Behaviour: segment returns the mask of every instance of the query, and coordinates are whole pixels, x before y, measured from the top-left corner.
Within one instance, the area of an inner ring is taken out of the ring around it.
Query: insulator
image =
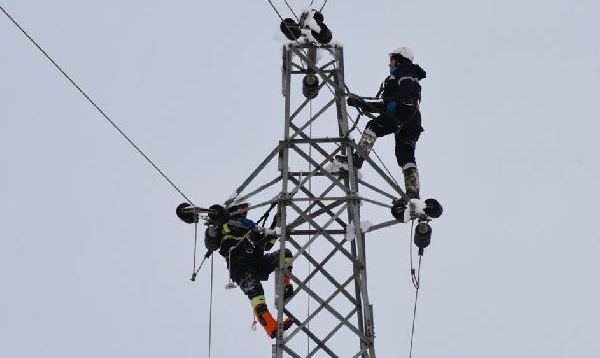
[[[317,32],[311,30],[312,35],[319,43],[324,44],[328,44],[332,39],[332,33],[324,23],[320,24],[319,23],[320,29],[321,31],[317,33]]]
[[[320,25],[323,24],[324,18],[321,12],[315,10],[312,15],[314,20]]]
[[[414,237],[414,241],[415,245],[419,248],[418,253],[421,257],[423,255],[423,251],[430,243],[432,230],[429,224],[424,222],[420,222],[417,226],[415,230]]]
[[[425,204],[426,206],[424,210],[424,211],[429,217],[434,218],[438,218],[442,215],[443,211],[443,208],[441,204],[435,199],[431,198],[425,200]]]
[[[290,18],[287,18],[282,21],[280,25],[280,29],[282,32],[289,40],[294,41],[301,37],[301,31],[299,26],[294,20]]]
[[[406,209],[407,209],[406,205],[407,203],[405,199],[401,198],[394,201],[391,210],[392,216],[396,219],[401,222],[404,222],[404,218]]]
[[[308,99],[313,99],[318,95],[319,89],[319,80],[317,76],[313,73],[309,73],[303,78],[302,85],[302,92],[304,96]]]

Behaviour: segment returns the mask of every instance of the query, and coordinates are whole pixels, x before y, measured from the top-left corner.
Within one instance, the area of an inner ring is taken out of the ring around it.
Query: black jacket
[[[406,65],[400,65],[394,74],[387,77],[383,82],[376,97],[381,97],[383,101],[375,102],[367,102],[363,109],[369,112],[378,113],[385,112],[390,101],[396,101],[397,105],[414,106],[421,100],[421,86],[419,81],[426,77],[426,72],[417,64],[408,64]]]
[[[237,257],[245,257],[250,258],[263,256],[265,251],[270,250],[279,237],[277,235],[264,235],[264,228],[258,226],[251,220],[244,218],[239,218],[235,219],[231,219],[226,223],[219,227],[208,228],[205,233],[205,245],[208,250],[214,251],[218,249],[220,254],[226,258],[230,255]]]

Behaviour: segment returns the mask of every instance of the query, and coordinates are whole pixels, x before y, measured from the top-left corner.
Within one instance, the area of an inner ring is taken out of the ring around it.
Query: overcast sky
[[[444,205],[445,215],[433,223],[433,237],[424,259],[413,357],[527,358],[592,357],[600,355],[600,289],[598,285],[600,235],[593,225],[599,199],[598,88],[600,81],[598,1],[572,0],[437,1],[329,0],[323,13],[336,41],[344,47],[346,82],[353,92],[372,96],[387,73],[387,52],[405,44],[413,49],[416,61],[426,70],[422,107],[424,132],[417,149],[423,197],[437,197]],[[0,16],[0,357],[57,357],[207,357],[210,261],[192,284],[193,227],[178,220],[173,210],[183,199],[107,122],[4,15]],[[279,20],[267,1],[55,1],[1,0],[2,5],[140,147],[197,205],[223,202],[283,137],[283,108],[281,93],[281,36],[278,32]],[[381,357],[408,356],[413,294],[409,273],[408,226],[398,225],[367,236],[369,294],[375,311],[376,353]],[[213,357],[269,356],[272,342],[261,333],[248,330],[253,318],[247,301],[240,291],[224,291],[227,275],[222,258],[214,257]],[[402,179],[393,154],[393,138],[378,140],[375,149],[397,178]],[[285,17],[291,16],[283,1],[272,0]],[[288,1],[297,13],[310,1]],[[364,180],[377,176],[373,170],[362,169]],[[264,285],[271,303],[273,284]]]

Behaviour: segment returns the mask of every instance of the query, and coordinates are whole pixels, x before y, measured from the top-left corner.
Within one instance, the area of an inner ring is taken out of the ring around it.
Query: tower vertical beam
[[[281,174],[282,184],[278,200],[281,229],[279,260],[275,281],[277,320],[282,323],[285,313],[294,318],[296,324],[288,335],[278,330],[272,352],[272,358],[315,356],[375,358],[373,320],[367,287],[366,259],[364,235],[361,228],[357,173],[351,161],[352,144],[348,138],[349,127],[345,99],[343,50],[340,46],[318,45],[310,43],[295,43],[283,47],[282,90],[284,101],[284,130],[283,139],[279,146],[278,168]],[[300,96],[294,97],[294,93],[299,93],[303,82],[292,80],[308,73],[315,73],[321,82],[319,97],[333,96],[318,103],[323,103],[315,115],[303,116],[308,102]],[[285,248],[287,243],[302,251],[294,256],[294,274],[289,274],[297,285],[295,296],[287,302],[283,301],[285,266]],[[321,304],[303,320],[294,305],[302,297]],[[336,169],[332,171],[326,168],[339,150],[350,158],[348,171]],[[329,125],[331,135],[325,139],[313,139],[307,129],[316,124]],[[294,178],[290,167],[298,165],[302,168],[309,164],[315,168],[304,180]],[[306,260],[312,269],[303,281],[297,272],[299,260]],[[313,234],[304,245],[297,226],[308,224],[316,230],[303,230]],[[303,144],[315,149],[324,160],[316,160],[302,148]],[[305,355],[301,351],[307,344],[297,342],[303,337],[314,345]],[[322,67],[318,66],[317,51],[326,56],[331,56]],[[308,180],[315,181],[315,187],[321,187],[323,192],[305,186]],[[335,118],[326,114],[335,107]],[[305,212],[299,205],[304,202],[308,202]],[[335,214],[330,209],[334,206],[341,206]],[[314,207],[324,208],[315,212],[307,213]],[[348,232],[354,232],[353,239],[347,238]],[[349,343],[354,339],[356,343],[354,350]],[[292,215],[297,217],[287,225],[289,219]],[[294,187],[290,193],[290,180]],[[328,253],[324,260],[318,258]]]

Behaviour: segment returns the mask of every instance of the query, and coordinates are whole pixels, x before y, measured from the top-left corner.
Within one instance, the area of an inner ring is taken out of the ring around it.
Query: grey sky
[[[323,13],[336,41],[344,45],[346,82],[353,92],[372,96],[387,73],[387,52],[404,44],[412,47],[417,61],[426,71],[422,107],[424,131],[417,149],[423,196],[438,198],[444,205],[445,215],[434,223],[432,243],[424,258],[414,357],[594,357],[600,353],[598,259],[600,236],[586,219],[595,214],[598,199],[598,85],[600,81],[599,6],[596,1],[379,1],[329,0]],[[194,284],[188,280],[192,267],[193,229],[176,219],[173,208],[183,200],[25,38],[2,14],[0,18],[0,203],[0,357],[206,357],[210,267],[205,267]],[[3,0],[2,4],[196,204],[223,202],[281,138],[283,131],[279,21],[266,1],[66,1]],[[376,350],[381,357],[408,355],[413,292],[408,271],[408,227],[396,226],[367,237],[370,299],[375,308]],[[250,332],[251,310],[241,291],[225,291],[226,273],[222,259],[215,257],[213,357],[269,356],[272,343],[260,332]],[[390,137],[377,141],[376,151],[399,179]],[[289,1],[297,11],[310,1]],[[282,0],[273,2],[289,17]],[[365,179],[376,174],[366,169],[361,173]],[[265,284],[271,302],[273,284]]]

